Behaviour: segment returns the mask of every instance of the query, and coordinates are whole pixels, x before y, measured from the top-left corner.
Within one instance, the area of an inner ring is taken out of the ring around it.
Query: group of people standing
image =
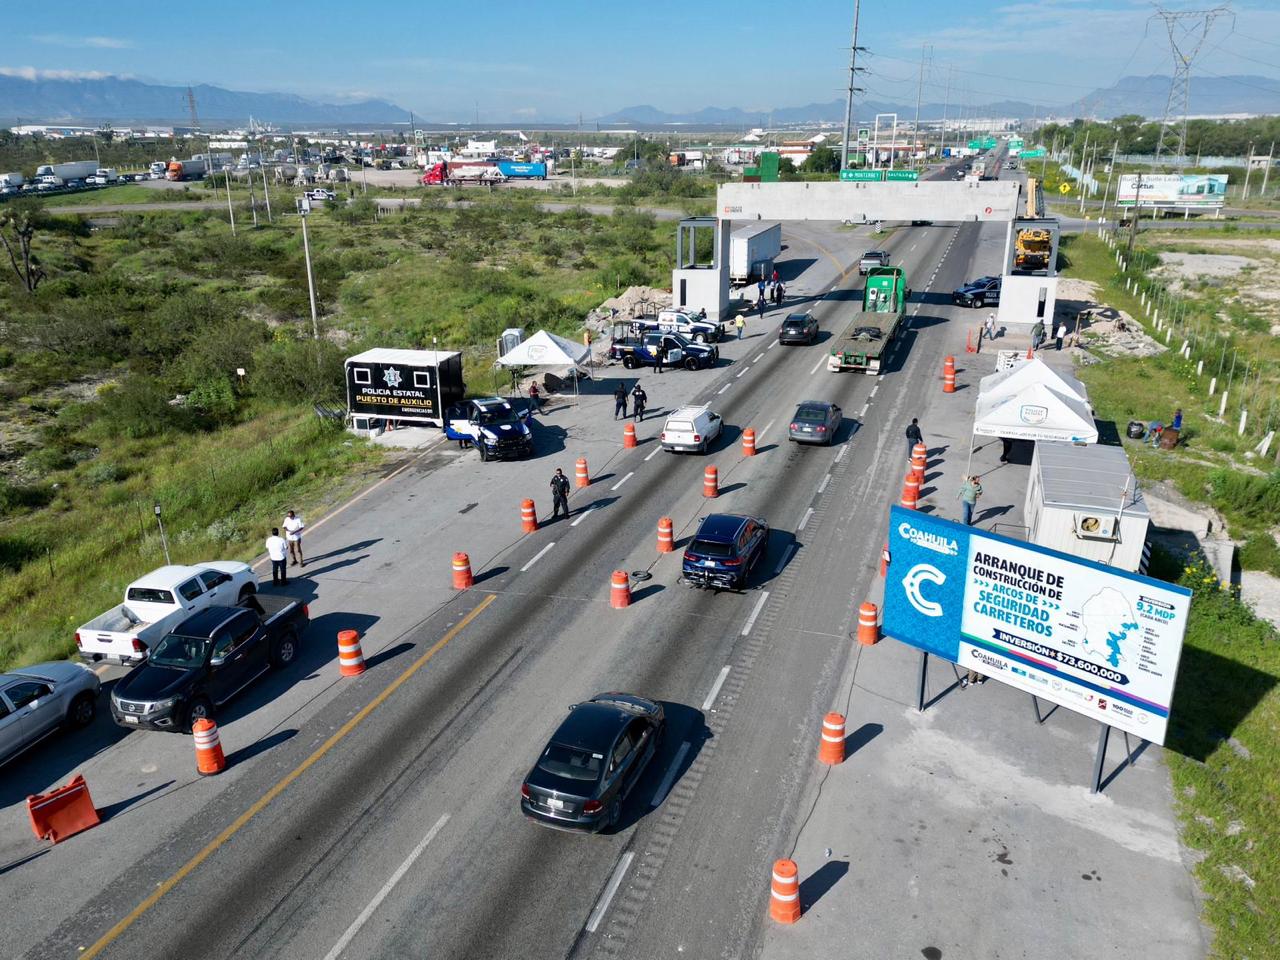
[[[1039,350],[1041,346],[1046,340],[1047,329],[1043,321],[1038,319],[1031,332],[1033,350]],[[1055,349],[1061,351],[1064,341],[1068,334],[1066,322],[1060,320],[1054,333]]]
[[[779,271],[775,268],[772,272],[771,277],[767,280],[763,278],[758,281],[758,292],[757,307],[760,317],[764,316],[767,305],[771,302],[773,306],[778,307],[782,306],[785,289],[780,279]],[[739,338],[741,335],[741,330],[739,330]]]
[[[305,567],[306,561],[303,554],[301,541],[305,523],[291,508],[287,513],[281,525],[285,535],[281,537],[281,527],[273,527],[265,542],[265,547],[272,566],[272,582],[276,585],[284,585],[288,582],[286,567],[291,564]]]
[[[638,379],[629,394],[624,383],[620,381],[614,390],[615,408],[614,419],[626,419],[628,415],[627,408],[629,395],[632,403],[632,419],[637,422],[643,420],[647,401],[647,395]]]

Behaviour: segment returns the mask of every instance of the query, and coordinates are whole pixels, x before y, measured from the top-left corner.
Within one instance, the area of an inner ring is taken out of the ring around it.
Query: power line
[[[1222,5],[1208,10],[1190,11],[1171,11],[1158,6],[1150,19],[1161,19],[1165,25],[1174,60],[1174,71],[1171,81],[1169,94],[1154,158],[1158,162],[1170,133],[1170,120],[1180,118],[1176,136],[1176,164],[1180,166],[1185,161],[1187,128],[1189,110],[1191,67],[1206,41],[1215,20],[1224,16],[1234,16],[1226,5]]]

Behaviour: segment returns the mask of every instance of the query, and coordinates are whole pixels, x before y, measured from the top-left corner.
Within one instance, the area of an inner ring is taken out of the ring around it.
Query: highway
[[[574,496],[575,517],[513,542],[477,567],[477,585],[406,630],[370,675],[344,686],[298,723],[299,730],[214,793],[194,784],[184,829],[160,832],[101,876],[75,912],[29,946],[28,956],[348,958],[402,956],[462,957],[739,956],[753,953],[764,917],[768,870],[803,814],[798,804],[813,773],[816,729],[849,657],[852,614],[876,573],[886,507],[898,494],[905,456],[902,432],[923,389],[935,390],[944,345],[930,330],[953,314],[944,295],[999,257],[992,227],[969,225],[902,229],[885,244],[912,279],[911,325],[880,379],[825,371],[825,347],[779,347],[763,326],[739,358],[698,380],[697,399],[713,403],[730,428],[707,459],[658,454],[650,427],[640,448],[593,459],[594,485]],[[519,782],[569,704],[610,688],[663,700],[671,722],[663,751],[631,799],[615,835],[577,837],[526,823],[517,807]],[[653,546],[658,518],[673,516],[678,546],[712,510],[762,515],[773,527],[768,555],[749,591],[715,595],[679,585],[679,552],[660,557]],[[784,440],[787,417],[806,398],[841,403],[847,420],[834,448],[797,448]],[[391,509],[430,496],[434,473],[424,464],[381,488],[379,503]],[[842,327],[857,271],[812,305],[825,333]],[[608,608],[608,578],[613,569],[651,572],[624,612]],[[710,502],[700,495],[705,464],[718,466],[723,496]],[[384,563],[414,569],[417,544],[400,540]],[[868,241],[849,231],[839,261],[853,264]],[[740,455],[739,428],[756,429],[759,456]],[[796,224],[793,238],[836,236]],[[433,539],[455,535],[447,524],[430,528]]]

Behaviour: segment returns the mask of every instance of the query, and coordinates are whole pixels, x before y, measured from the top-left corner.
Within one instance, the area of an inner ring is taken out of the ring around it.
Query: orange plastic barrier
[[[366,666],[363,658],[359,632],[355,630],[342,630],[337,635],[338,657],[341,676],[357,676],[365,672]]]
[[[876,644],[880,638],[878,619],[878,608],[875,603],[867,601],[860,604],[857,637],[859,644],[867,646]]]
[[[904,484],[901,497],[900,505],[905,508],[910,509],[916,509],[919,497],[920,483],[916,478],[914,472],[908,472],[904,480]]]
[[[610,602],[613,608],[618,609],[628,607],[631,602],[628,573],[621,570],[615,570],[612,575]]]
[[[195,720],[192,729],[195,751],[197,771],[201,776],[217,775],[227,768],[215,721],[205,718]]]
[[[658,520],[657,537],[657,548],[658,552],[663,553],[674,552],[674,546],[673,520],[669,517],[663,517]]]
[[[452,565],[453,575],[453,588],[458,589],[466,589],[472,587],[474,580],[468,555],[462,552],[456,552],[453,557]]]
[[[535,503],[533,499],[523,499],[521,509],[522,531],[527,534],[538,531],[538,526]]]
[[[924,481],[924,477],[927,467],[927,454],[926,449],[923,444],[916,444],[910,461],[910,468],[918,483],[922,488]]]
[[[703,496],[709,498],[716,498],[718,495],[718,469],[714,466],[707,466],[704,471],[704,479]]]
[[[628,423],[624,425],[623,447],[628,449],[637,447],[638,443],[635,427],[633,423]]]
[[[576,460],[575,472],[576,482],[576,486],[580,488],[589,486],[591,481],[589,477],[587,460],[583,456]]]
[[[742,452],[744,456],[754,456],[756,453],[756,435],[754,429],[748,428],[743,431],[742,438]]]
[[[955,360],[953,356],[944,357],[943,380],[943,391],[946,393],[954,393],[956,390],[956,381]]]
[[[772,871],[770,917],[777,922],[788,924],[797,922],[801,915],[801,907],[799,897],[798,869],[796,864],[788,859],[780,859],[775,862]]]
[[[832,711],[826,715],[823,721],[819,755],[820,762],[832,765],[841,764],[845,758],[845,717],[841,714]]]
[[[27,796],[27,806],[30,822],[37,839],[49,839],[55,844],[68,837],[99,824],[100,819],[83,776],[79,774],[67,784],[48,793]]]

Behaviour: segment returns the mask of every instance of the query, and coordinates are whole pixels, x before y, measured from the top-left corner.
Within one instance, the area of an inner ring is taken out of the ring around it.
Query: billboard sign
[[[1163,745],[1190,603],[1190,590],[915,511],[892,507],[890,517],[890,565],[885,587],[884,631],[887,636],[1153,742]]]
[[[1154,174],[1132,175],[1120,175],[1116,199],[1117,205],[1132,207],[1136,200],[1139,207],[1164,207],[1212,209],[1221,208],[1225,202],[1228,180],[1228,176],[1224,174],[1194,175],[1184,174]]]

